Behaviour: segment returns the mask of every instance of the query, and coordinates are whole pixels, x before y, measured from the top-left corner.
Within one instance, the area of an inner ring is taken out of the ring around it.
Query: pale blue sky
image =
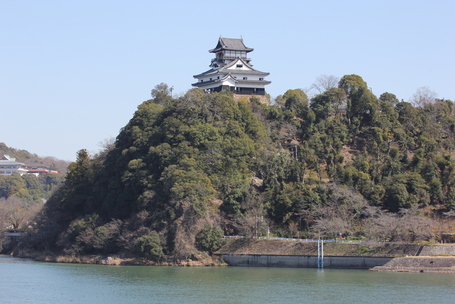
[[[186,92],[194,81],[192,76],[207,70],[213,55],[207,51],[215,46],[219,36],[243,39],[246,45],[255,49],[250,55],[255,69],[271,73],[267,79],[273,82],[266,88],[273,98],[282,94],[288,89],[309,88],[318,76],[325,74],[339,77],[350,74],[360,74],[377,96],[386,91],[396,94],[398,98],[408,101],[419,87],[426,86],[437,93],[438,97],[455,100],[455,1],[449,0],[421,1],[417,0],[319,1],[286,0],[274,1],[260,0],[224,1],[161,1],[31,0],[0,0],[0,141],[13,148],[26,149],[41,156],[53,156],[66,160],[74,160],[77,150],[84,148],[93,153],[99,152],[101,142],[116,136],[127,123],[140,103],[150,98],[150,91],[157,84],[164,82],[173,87],[175,96]]]

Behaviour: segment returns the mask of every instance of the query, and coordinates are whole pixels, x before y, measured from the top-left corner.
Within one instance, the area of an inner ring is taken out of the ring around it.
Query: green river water
[[[308,303],[455,303],[455,274],[406,273],[381,273],[364,270],[352,270],[277,268],[228,267],[204,268],[129,266],[110,266],[46,263],[14,258],[7,256],[0,256],[0,304],[51,303],[97,303],[101,304],[128,303]]]

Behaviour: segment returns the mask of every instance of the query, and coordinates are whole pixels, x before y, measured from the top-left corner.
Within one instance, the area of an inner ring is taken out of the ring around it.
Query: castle
[[[243,39],[225,38],[220,37],[215,48],[208,51],[215,54],[215,58],[211,59],[210,70],[194,76],[198,81],[192,85],[209,92],[231,91],[235,94],[244,95],[265,95],[265,85],[272,83],[264,79],[269,73],[258,71],[250,64],[251,59],[247,57],[248,53],[253,51],[253,48],[249,48],[245,46]]]

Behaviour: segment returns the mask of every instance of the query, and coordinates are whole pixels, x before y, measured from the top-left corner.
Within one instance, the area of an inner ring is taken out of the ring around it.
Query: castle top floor
[[[215,53],[216,57],[212,60],[211,67],[215,68],[223,66],[229,63],[237,58],[241,58],[249,64],[250,60],[247,56],[247,52],[248,53],[254,50],[253,48],[246,47],[242,39],[230,38],[226,38],[220,37],[216,46],[214,49],[209,50],[210,53]]]

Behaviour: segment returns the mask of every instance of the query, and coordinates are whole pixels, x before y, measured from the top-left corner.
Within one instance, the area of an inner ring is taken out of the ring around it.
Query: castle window
[[[244,66],[241,64],[237,64],[236,67],[238,68],[242,68]]]
[[[247,80],[248,78],[247,77],[243,77],[243,80]]]
[[[263,81],[265,79],[263,78],[259,78],[259,81]]]

